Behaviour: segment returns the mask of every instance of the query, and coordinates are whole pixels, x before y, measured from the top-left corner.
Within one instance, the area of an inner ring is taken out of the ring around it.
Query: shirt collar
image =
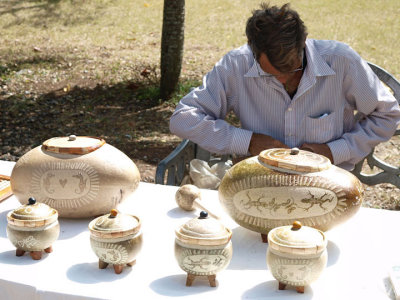
[[[321,56],[317,50],[314,45],[314,39],[307,39],[306,44],[307,68],[310,68],[311,73],[315,76],[323,76],[336,75],[335,71],[331,68]],[[261,67],[257,61],[253,58],[252,60],[253,62],[251,66],[247,72],[243,77],[259,77],[267,74]]]
[[[252,65],[248,71],[244,75],[244,77],[260,77],[260,75],[263,75],[268,74],[264,72],[258,62],[253,57],[252,61],[253,61]]]
[[[307,39],[306,42],[307,67],[308,68],[310,68],[310,73],[317,77],[318,76],[323,76],[336,75],[335,71],[331,68],[323,58],[315,47],[314,44],[314,40],[312,39]]]

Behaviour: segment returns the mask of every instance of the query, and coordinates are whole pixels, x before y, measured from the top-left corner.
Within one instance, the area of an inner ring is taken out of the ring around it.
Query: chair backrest
[[[368,185],[373,185],[381,183],[391,183],[400,189],[400,166],[393,166],[383,161],[375,156],[374,153],[375,149],[373,149],[370,154],[357,164],[352,172],[356,176],[364,183]],[[400,82],[395,79],[391,74],[382,68],[372,63],[368,63],[371,68],[381,81],[386,85],[392,90],[394,96],[400,105]],[[362,172],[363,164],[366,160],[368,165],[372,170],[375,166],[376,167],[383,171],[372,175],[363,173]],[[394,136],[400,135],[400,129],[397,129]],[[356,119],[360,119],[360,115],[356,115]]]

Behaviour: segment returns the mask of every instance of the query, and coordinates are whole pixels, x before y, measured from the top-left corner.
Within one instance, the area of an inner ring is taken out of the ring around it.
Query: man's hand
[[[305,143],[304,143],[300,148],[302,150],[304,150],[320,154],[328,158],[331,162],[333,165],[333,157],[330,149],[328,145],[326,144]]]
[[[261,151],[272,148],[289,148],[288,146],[278,140],[275,139],[270,136],[262,134],[254,133],[253,132],[249,147],[249,152],[250,152],[252,156],[258,155]]]

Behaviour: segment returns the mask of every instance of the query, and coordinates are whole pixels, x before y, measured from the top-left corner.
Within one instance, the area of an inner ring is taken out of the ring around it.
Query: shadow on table
[[[232,230],[232,234],[233,256],[228,268],[234,270],[263,270],[267,268],[266,263],[266,253],[268,244],[262,242],[260,234],[242,227],[237,227]]]
[[[244,299],[280,299],[278,298],[286,299],[292,298],[298,300],[313,299],[313,291],[311,287],[306,285],[304,294],[298,293],[297,292],[294,287],[287,286],[286,290],[278,290],[278,281],[274,280],[270,280],[257,285],[249,289],[242,294],[241,298]]]
[[[122,274],[115,274],[113,269],[110,264],[106,269],[99,269],[97,261],[92,263],[84,263],[72,265],[67,271],[67,277],[72,281],[82,284],[95,284],[103,282],[110,282],[122,279],[130,274],[132,269],[129,267],[124,267]]]
[[[82,232],[89,231],[88,226],[91,220],[92,220],[96,217],[92,217],[94,218],[76,219],[59,218],[60,230],[60,235],[58,239],[61,240],[65,240],[70,239],[82,233]]]
[[[7,223],[7,217],[6,217],[10,210],[8,210],[0,213],[0,226],[1,230],[0,231],[0,237],[8,238],[7,237],[6,231]]]
[[[333,242],[332,241],[328,241],[327,247],[328,257],[327,267],[329,267],[333,265],[338,261],[340,254],[340,250],[338,246]]]
[[[190,211],[186,211],[178,207],[177,207],[168,211],[167,214],[170,218],[179,219],[191,217],[189,218],[195,218],[199,216],[197,210]]]
[[[204,293],[211,292],[218,288],[218,278],[217,281],[217,287],[210,288],[208,279],[205,277],[196,277],[196,278],[190,287],[186,287],[186,274],[182,274],[180,275],[174,275],[163,277],[151,282],[150,287],[156,293],[170,297],[183,297],[198,294]]]
[[[17,257],[16,254],[15,250],[11,250],[13,251],[7,251],[0,253],[0,262],[4,264],[17,265],[32,265],[40,262],[46,259],[50,254],[43,252],[40,260],[33,260],[27,251],[23,256]]]

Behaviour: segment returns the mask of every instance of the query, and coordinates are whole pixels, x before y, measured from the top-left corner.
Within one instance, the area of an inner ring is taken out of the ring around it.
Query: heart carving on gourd
[[[62,187],[64,188],[67,182],[67,179],[60,179],[59,181]]]

